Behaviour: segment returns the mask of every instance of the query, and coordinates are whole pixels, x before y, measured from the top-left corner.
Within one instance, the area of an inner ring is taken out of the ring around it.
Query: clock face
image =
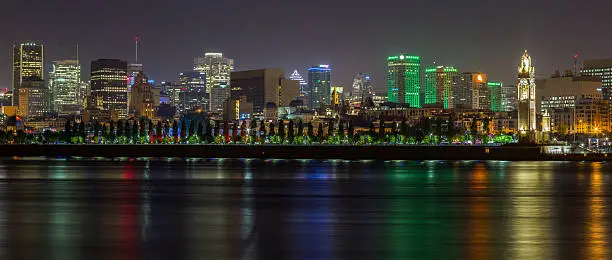
[[[520,78],[520,83],[521,85],[525,85],[529,83],[528,82],[527,79],[523,79],[525,78],[521,79]]]

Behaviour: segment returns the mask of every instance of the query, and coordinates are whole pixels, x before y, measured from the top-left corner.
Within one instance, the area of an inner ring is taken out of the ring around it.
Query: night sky
[[[116,58],[132,61],[134,56],[134,35],[142,35],[144,72],[157,81],[176,81],[178,72],[191,69],[194,57],[209,52],[221,52],[235,60],[237,70],[273,67],[284,69],[288,75],[295,68],[305,77],[307,66],[314,64],[331,64],[333,69],[332,80],[334,85],[350,86],[356,72],[372,73],[376,89],[386,91],[386,57],[403,52],[422,56],[422,66],[429,66],[433,64],[455,66],[461,71],[481,71],[489,73],[489,80],[501,80],[508,84],[514,84],[516,67],[524,49],[528,49],[534,60],[538,77],[548,77],[554,69],[568,69],[573,63],[573,55],[578,51],[583,59],[612,57],[612,1],[566,0],[551,1],[537,0],[460,0],[413,1],[405,0],[350,1],[313,0],[305,1],[277,0],[238,1],[184,0],[171,1],[159,0],[2,0],[0,7],[0,50],[0,62],[5,65],[0,72],[0,87],[10,87],[11,45],[23,41],[37,41],[45,44],[46,72],[50,70],[49,61],[74,58],[74,46],[79,43],[84,79],[89,76],[89,61],[99,58]]]

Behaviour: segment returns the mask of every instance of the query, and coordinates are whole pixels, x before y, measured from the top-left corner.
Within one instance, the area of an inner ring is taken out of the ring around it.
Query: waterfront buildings
[[[128,114],[128,85],[127,64],[125,61],[114,59],[100,59],[91,62],[91,96],[89,105],[101,110],[106,110],[111,112],[116,112],[118,118],[121,119],[126,118]]]
[[[44,47],[42,44],[32,43],[21,43],[21,44],[13,46],[12,56],[13,56],[12,70],[13,106],[19,106],[19,96],[20,92],[19,90],[25,81],[36,81],[34,82],[44,81]],[[34,83],[35,85],[39,83]]]
[[[387,82],[388,90],[388,100],[389,102],[409,104],[410,107],[421,108],[421,82],[420,78],[421,72],[421,65],[419,56],[401,54],[397,56],[391,56],[387,58],[388,66]]]
[[[76,115],[81,113],[87,93],[87,85],[81,81],[81,67],[77,60],[63,60],[59,61],[54,61],[52,65],[52,70],[49,75],[49,85],[52,97],[51,100],[52,110],[61,116],[72,115]]]
[[[581,71],[581,75],[588,76],[595,76],[600,78],[602,82],[602,94],[604,99],[608,100],[612,99],[612,58],[604,59],[583,60],[583,67]]]
[[[446,109],[454,107],[453,100],[453,79],[457,77],[459,74],[457,69],[453,67],[437,66],[439,67],[425,69],[425,105],[435,105]]]
[[[170,90],[173,95],[174,103],[179,112],[183,113],[187,111],[192,111],[205,108],[207,103],[206,92],[206,75],[202,72],[190,71],[192,72],[183,72],[179,74],[179,81],[180,85],[175,88],[170,88]]]
[[[536,80],[536,83],[538,87],[536,91],[536,108],[539,113],[543,113],[547,110],[550,112],[555,109],[574,108],[578,99],[583,96],[596,98],[597,99],[602,99],[602,80],[596,77],[584,76],[579,76],[565,75],[567,76],[562,76]]]
[[[235,114],[239,117],[259,117],[263,114],[266,104],[272,103],[279,107],[288,107],[291,101],[299,97],[300,93],[300,82],[285,78],[283,70],[267,68],[263,69],[244,71],[231,72],[231,84],[232,88],[230,102],[234,107],[230,113],[233,120],[236,120]],[[252,110],[251,114],[247,113]]]
[[[230,73],[234,70],[234,60],[224,57],[222,53],[205,53],[204,57],[199,57],[194,59],[194,70],[198,72],[203,73],[206,77],[206,92],[208,95],[208,102],[205,102],[205,110],[216,112],[222,112],[224,103],[230,95],[230,88],[229,86],[231,77]]]
[[[331,69],[329,65],[319,65],[317,66],[313,66],[308,69],[308,99],[309,105],[307,106],[311,109],[321,109],[325,107],[330,105],[331,97]]]
[[[542,114],[550,114],[551,118],[551,129],[553,132],[568,133],[588,133],[592,131],[600,122],[606,122],[606,119],[594,119],[587,115],[594,115],[601,118],[599,113],[602,99],[602,94],[601,90],[602,84],[601,79],[597,77],[587,76],[578,76],[566,75],[564,76],[555,76],[551,78],[536,80],[537,89],[536,94],[537,111]],[[588,126],[583,123],[590,122]]]
[[[525,50],[518,68],[518,120],[518,127],[521,134],[524,135],[529,134],[531,137],[531,141],[535,141],[535,136],[531,135],[536,132],[536,92],[535,69],[532,65],[532,60],[527,51]]]

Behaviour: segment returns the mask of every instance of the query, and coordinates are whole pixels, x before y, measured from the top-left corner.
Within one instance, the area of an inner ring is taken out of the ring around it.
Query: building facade
[[[522,135],[536,131],[536,92],[535,69],[532,65],[532,60],[527,51],[525,51],[521,59],[521,63],[518,69],[518,123],[518,129]]]
[[[602,83],[602,94],[604,99],[608,100],[612,99],[612,58],[606,59],[583,60],[583,67],[581,71],[581,75],[588,76],[594,76],[599,77]]]
[[[500,104],[501,102],[502,111],[505,112],[517,111],[518,99],[518,89],[516,85],[503,85],[502,83],[501,92],[501,99]]]
[[[44,81],[44,47],[42,44],[32,43],[21,43],[21,44],[13,46],[12,56],[13,54],[12,73],[13,103],[14,106],[19,106],[19,88],[27,81],[33,81],[35,82]]]
[[[115,59],[100,59],[91,62],[91,74],[90,78],[91,84],[91,97],[89,106],[102,110],[116,111],[119,119],[127,118],[128,112],[128,87],[129,79],[127,73],[127,62]]]
[[[50,100],[49,91],[47,87],[43,81],[24,81],[21,85],[19,89],[19,98],[18,115],[27,120],[43,118],[51,111],[50,106]]]
[[[294,70],[290,76],[289,79],[300,82],[299,83],[300,89],[299,96],[302,97],[306,96],[306,92],[308,85],[308,84],[299,73],[298,70]]]
[[[264,69],[233,72],[231,76],[231,84],[232,88],[230,101],[234,102],[239,99],[243,105],[248,103],[252,104],[252,109],[246,109],[253,111],[251,117],[262,115],[266,104],[273,103],[279,107],[285,107],[289,106],[290,102],[299,97],[300,93],[300,82],[289,79],[285,79],[284,72],[279,69],[269,69]]]
[[[409,104],[410,107],[419,108],[421,107],[421,64],[419,56],[401,54],[398,56],[391,56],[387,58],[388,66],[387,82],[388,90],[388,102]]]
[[[488,91],[490,95],[489,96],[490,109],[495,112],[503,112],[502,99],[502,93],[503,83],[501,82],[494,82],[488,81],[490,82],[487,82]]]
[[[453,79],[457,77],[459,74],[457,69],[453,67],[437,66],[439,67],[425,69],[425,105],[436,105],[446,109],[454,107],[453,86]]]
[[[326,106],[330,105],[331,99],[331,73],[332,71],[329,65],[320,65],[314,66],[308,69],[308,107],[311,109],[320,109]]]
[[[369,97],[373,97],[375,93],[374,92],[372,80],[370,76],[363,73],[359,73],[354,76],[353,81],[351,97],[352,104],[361,104],[365,99]]]
[[[207,106],[206,75],[202,72],[197,72],[193,71],[191,72],[184,72],[179,74],[179,81],[180,85],[178,91],[175,89],[172,91],[177,92],[175,98],[176,107],[181,114],[187,111],[193,111],[199,109],[205,109]]]
[[[194,71],[202,73],[206,76],[206,92],[208,95],[207,102],[205,102],[205,110],[215,112],[223,111],[223,102],[229,97],[231,73],[234,69],[234,60],[224,57],[222,53],[205,53],[204,57],[199,57],[194,59]]]
[[[52,110],[61,116],[68,115],[76,115],[81,113],[84,105],[84,101],[87,94],[87,85],[81,82],[81,67],[77,60],[64,60],[60,61],[54,61],[52,65],[52,70],[49,75],[49,82],[52,98],[51,100]]]
[[[136,116],[141,117],[154,118],[156,109],[160,104],[159,98],[160,96],[160,89],[155,88],[150,84],[148,83],[148,79],[145,74],[141,70],[137,75],[131,90],[130,108],[131,112]]]

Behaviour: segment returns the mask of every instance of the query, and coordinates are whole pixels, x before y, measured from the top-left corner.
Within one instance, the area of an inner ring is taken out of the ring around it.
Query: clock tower
[[[532,61],[526,49],[521,59],[520,65],[518,68],[518,129],[522,138],[527,138],[531,141],[535,141],[536,121],[536,111],[535,90],[536,86],[535,81],[535,69],[532,65]]]

